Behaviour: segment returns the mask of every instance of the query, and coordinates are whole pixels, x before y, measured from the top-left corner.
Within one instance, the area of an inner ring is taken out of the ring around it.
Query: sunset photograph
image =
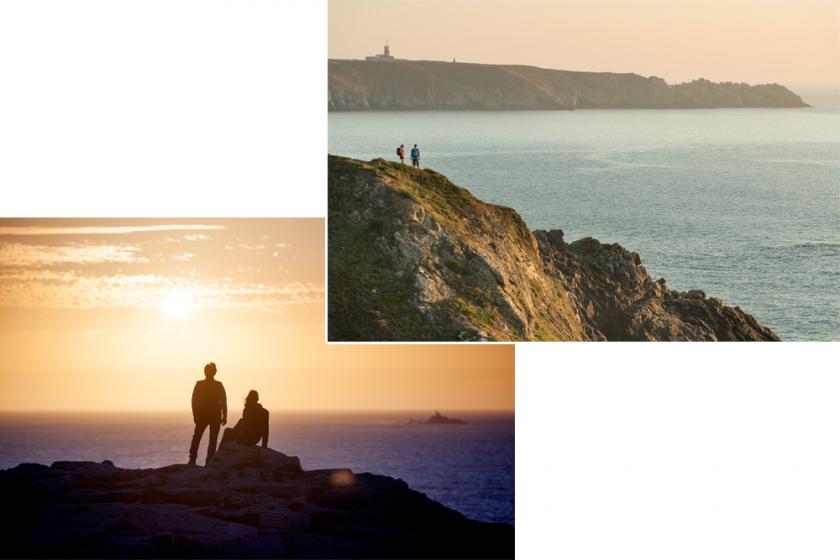
[[[327,345],[324,322],[324,221],[320,219],[4,219],[0,221],[0,352],[4,357],[0,395],[0,488],[22,504],[10,550],[21,556],[52,557],[290,556],[295,557],[492,557],[512,554],[514,511],[514,347]]]

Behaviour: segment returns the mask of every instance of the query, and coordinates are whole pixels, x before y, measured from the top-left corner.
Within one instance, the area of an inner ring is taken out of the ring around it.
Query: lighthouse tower
[[[391,61],[395,60],[393,56],[392,57],[390,53],[390,49],[387,40],[384,49],[383,54],[378,54],[370,56],[367,56],[365,60],[370,61]]]

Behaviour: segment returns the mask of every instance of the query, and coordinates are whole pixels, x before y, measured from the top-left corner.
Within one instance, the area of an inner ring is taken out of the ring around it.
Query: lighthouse
[[[378,54],[366,57],[365,60],[368,61],[392,61],[396,59],[390,54],[390,50],[387,40],[383,50],[383,54]]]

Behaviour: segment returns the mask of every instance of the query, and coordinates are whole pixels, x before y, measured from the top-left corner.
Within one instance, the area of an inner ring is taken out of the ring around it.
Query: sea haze
[[[483,200],[516,208],[531,229],[563,229],[567,242],[588,236],[638,252],[653,278],[665,277],[670,288],[684,291],[697,288],[739,306],[776,331],[783,340],[840,340],[840,111],[834,109],[788,109],[635,110],[390,112],[329,113],[329,153],[367,160],[377,157],[395,159],[395,146],[419,144],[422,154],[421,164],[442,173]]]
[[[432,412],[330,413],[272,414],[269,446],[290,455],[299,456],[304,470],[347,467],[356,472],[370,472],[403,479],[413,488],[473,519],[496,522],[514,523],[514,414],[508,413],[444,412],[449,416],[467,420],[465,425],[437,425],[407,424],[409,419],[427,419]],[[113,461],[117,467],[146,468],[186,462],[193,425],[188,412],[184,414],[0,414],[0,468],[6,469],[24,462],[47,464],[60,460]],[[198,457],[202,465],[208,437],[206,433]],[[238,420],[240,411],[231,411],[231,424]]]

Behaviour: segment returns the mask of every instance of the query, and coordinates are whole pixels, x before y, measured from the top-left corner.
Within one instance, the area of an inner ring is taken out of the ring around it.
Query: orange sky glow
[[[277,411],[474,410],[512,410],[514,406],[514,346],[490,345],[327,345],[324,341],[324,223],[322,219],[90,220],[34,220],[0,219],[0,387],[0,411],[96,411],[189,410],[190,393],[206,362],[215,360],[228,395],[230,410],[236,410],[249,389],[257,389],[265,406]]]

